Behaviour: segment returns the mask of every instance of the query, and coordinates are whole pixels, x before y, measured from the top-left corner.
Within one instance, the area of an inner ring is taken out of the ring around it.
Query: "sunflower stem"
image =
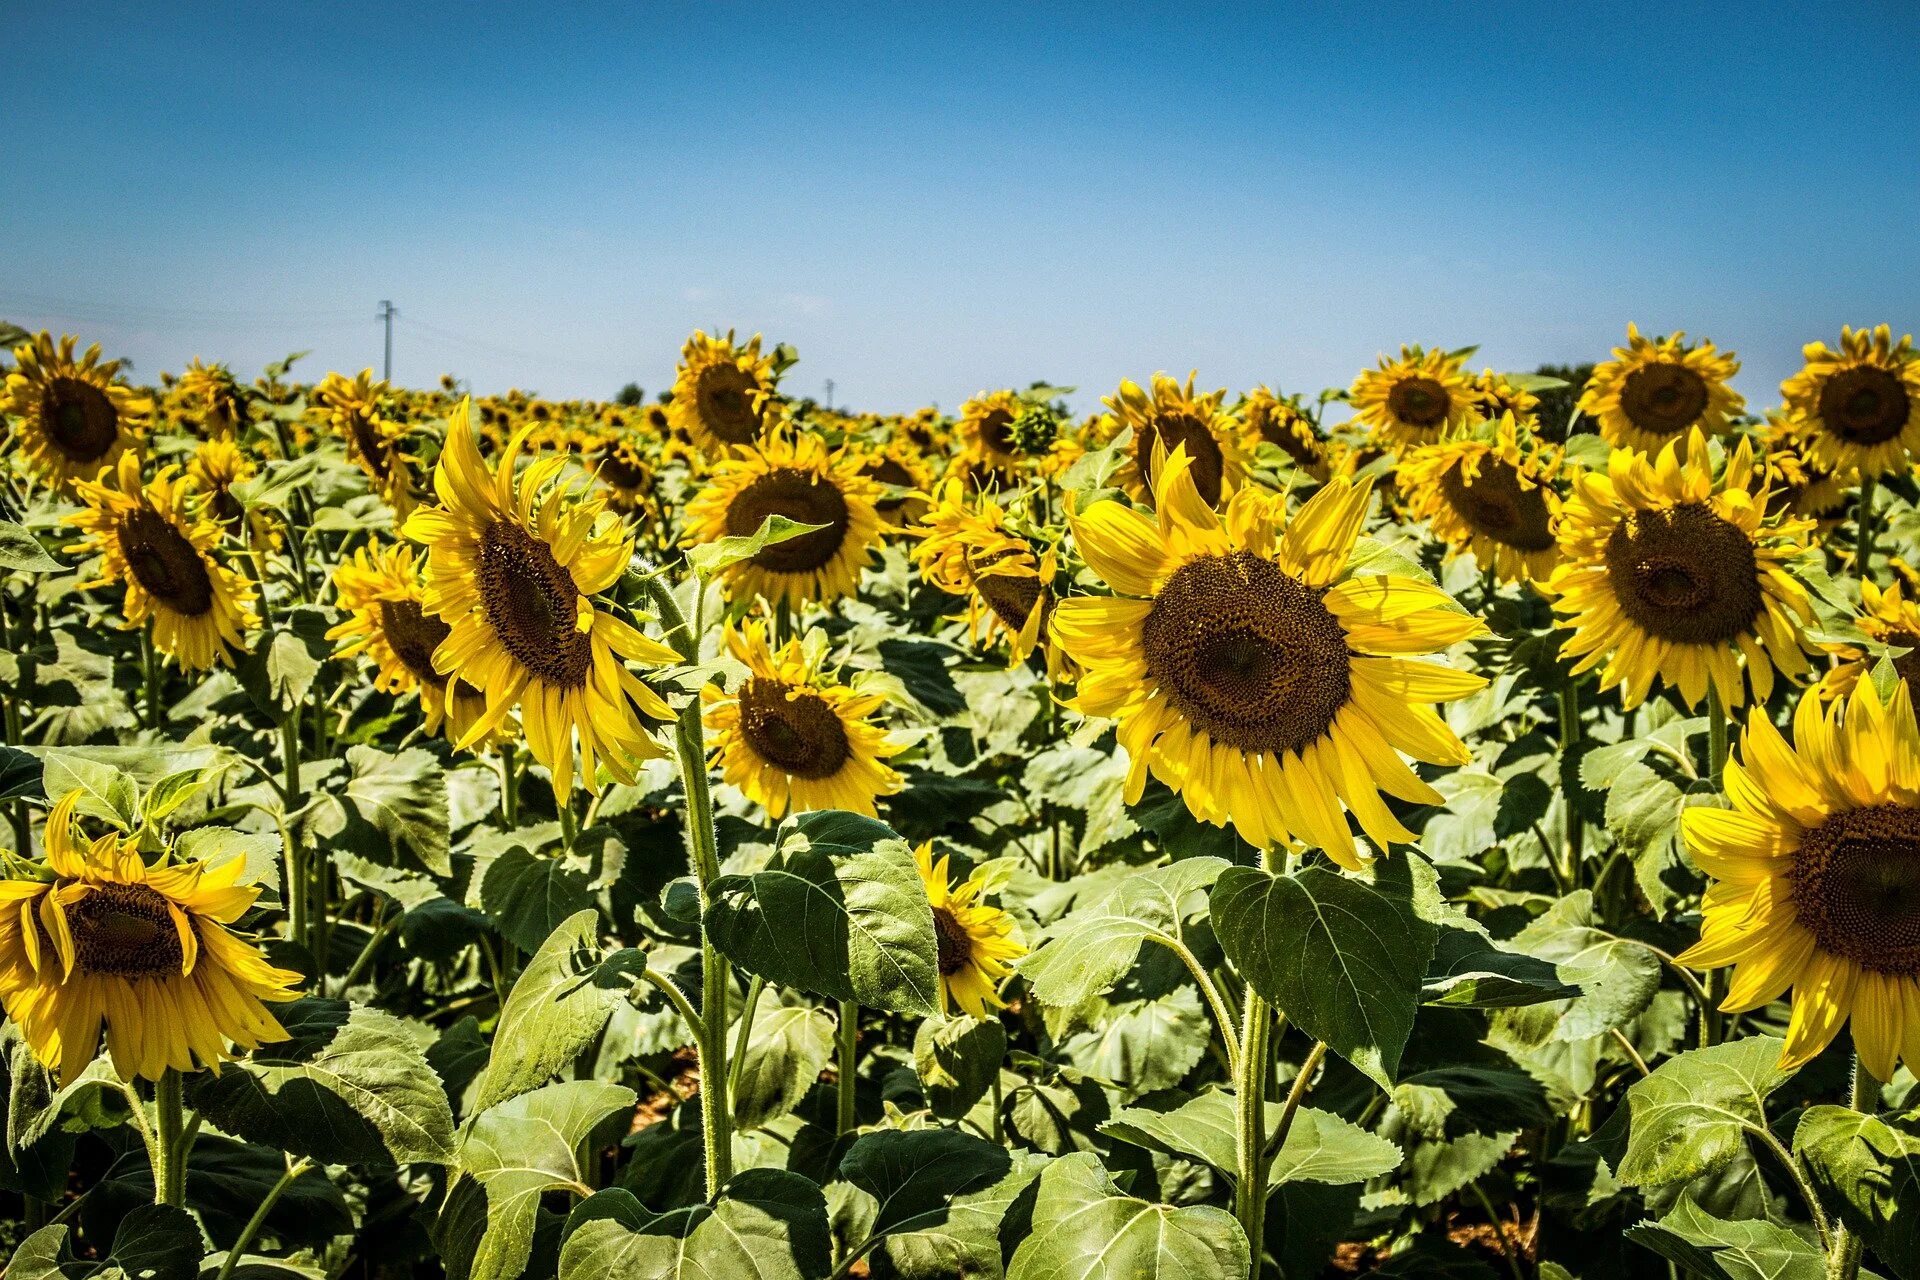
[[[737,1098],[753,1024],[764,987],[764,979],[757,974],[750,979],[743,1001],[738,1021],[728,1079],[728,1094],[730,1101]]]
[[[839,1003],[839,1025],[837,1029],[836,1132],[839,1137],[851,1134],[856,1126],[855,1101],[855,1063],[858,1028],[858,1006],[853,1002],[844,1000]]]
[[[163,726],[158,655],[153,640],[153,624],[150,620],[141,631],[141,651],[143,678],[143,703],[149,727],[158,730]]]
[[[1875,533],[1873,509],[1877,491],[1877,482],[1873,477],[1862,480],[1856,511],[1856,552],[1855,567],[1857,576],[1863,580],[1870,576],[1871,562]]]
[[[1575,799],[1579,757],[1578,749],[1582,741],[1582,734],[1577,681],[1569,676],[1563,682],[1558,692],[1558,705],[1561,754],[1562,788],[1567,854],[1564,882],[1578,888],[1581,880],[1584,846],[1584,824]]]
[[[1843,1221],[1834,1226],[1826,1273],[1829,1280],[1856,1280],[1859,1273],[1864,1242]],[[1856,1051],[1848,1103],[1853,1110],[1868,1114],[1877,1110],[1881,1084],[1865,1069]]]
[[[1729,754],[1728,717],[1717,688],[1710,684],[1708,694],[1708,778],[1716,788],[1721,786],[1722,776]]]
[[[226,1255],[214,1280],[228,1280],[247,1248],[257,1235],[274,1206],[291,1184],[311,1167],[311,1161],[305,1156],[297,1160],[288,1159],[284,1172],[265,1196]]]
[[[310,949],[309,926],[309,872],[307,852],[297,834],[293,822],[283,822],[283,838],[286,863],[286,902],[290,940]],[[300,789],[300,747],[295,715],[291,713],[280,718],[283,778],[282,789],[283,808],[289,818],[303,806],[304,798]]]
[[[1240,1068],[1236,1078],[1237,1128],[1236,1136],[1237,1176],[1235,1187],[1235,1214],[1242,1226],[1254,1259],[1253,1274],[1260,1275],[1264,1216],[1267,1193],[1265,1147],[1265,1096],[1273,1012],[1265,999],[1249,986],[1246,992],[1243,1029],[1240,1038]]]
[[[510,831],[517,828],[519,808],[519,774],[517,757],[512,743],[508,741],[501,744],[496,757],[501,789],[500,812],[505,828]]]
[[[184,1201],[185,1161],[187,1146],[183,1139],[184,1124],[183,1079],[178,1069],[168,1068],[156,1083],[154,1140],[151,1150],[156,1204],[181,1207]]]

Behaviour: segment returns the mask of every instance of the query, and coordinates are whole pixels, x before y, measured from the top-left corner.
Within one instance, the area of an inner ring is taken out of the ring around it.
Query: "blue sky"
[[[690,329],[733,326],[799,347],[794,390],[894,411],[1038,379],[1079,386],[1085,408],[1124,377],[1198,368],[1204,385],[1338,385],[1399,341],[1482,346],[1480,363],[1504,369],[1603,356],[1631,319],[1654,331],[1683,328],[1740,351],[1749,399],[1770,403],[1803,344],[1854,322],[1920,329],[1920,6],[1453,5],[1269,6],[759,6],[19,5],[6,18],[8,141],[0,176],[0,318],[85,332],[150,375],[200,354],[246,370],[308,346],[307,376],[379,362],[378,299],[397,303],[395,377],[419,384],[451,370],[485,393],[518,384],[551,395],[608,395],[630,377],[657,391]]]

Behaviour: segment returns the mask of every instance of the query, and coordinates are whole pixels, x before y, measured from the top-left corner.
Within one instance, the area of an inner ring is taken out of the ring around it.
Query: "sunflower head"
[[[1909,334],[1895,343],[1887,324],[1871,330],[1844,328],[1838,351],[1816,341],[1803,348],[1804,368],[1781,385],[1789,417],[1802,433],[1810,457],[1827,470],[1876,477],[1908,468],[1920,446],[1920,357]]]
[[[1562,647],[1576,675],[1603,664],[1601,688],[1622,687],[1626,707],[1637,706],[1658,679],[1673,684],[1689,706],[1697,706],[1711,684],[1728,709],[1744,703],[1748,681],[1760,702],[1770,696],[1775,669],[1794,680],[1809,673],[1802,627],[1813,618],[1808,594],[1786,563],[1805,550],[1810,521],[1768,516],[1769,497],[1749,439],[1742,438],[1717,477],[1706,440],[1696,431],[1688,443],[1671,442],[1654,458],[1630,449],[1615,449],[1606,475],[1578,474],[1558,527],[1562,563],[1544,586],[1570,634]]]
[[[1530,424],[1537,415],[1539,402],[1537,397],[1511,380],[1507,376],[1487,369],[1473,379],[1470,388],[1477,416],[1486,421],[1497,422],[1509,415],[1522,424]]]
[[[1394,450],[1439,442],[1467,427],[1478,414],[1478,403],[1459,356],[1403,345],[1398,359],[1381,356],[1376,369],[1363,370],[1348,392],[1358,419],[1382,445]]]
[[[1700,969],[1734,966],[1723,1010],[1740,1013],[1769,1004],[1792,989],[1792,1009],[1781,1066],[1795,1069],[1815,1057],[1850,1020],[1861,1064],[1877,1080],[1890,1080],[1899,1061],[1920,1068],[1920,743],[1910,691],[1903,680],[1884,700],[1872,680],[1862,679],[1846,697],[1825,703],[1817,690],[1808,691],[1796,706],[1790,745],[1759,706],[1750,715],[1737,758],[1728,761],[1723,780],[1732,808],[1693,807],[1682,813],[1682,834],[1695,863],[1713,882],[1705,893],[1700,941],[1677,959]]]
[[[752,536],[771,515],[822,527],[773,545],[723,570],[729,599],[761,598],[798,607],[810,601],[829,602],[854,593],[862,570],[888,530],[876,508],[885,491],[861,471],[861,459],[844,448],[833,452],[817,435],[782,428],[771,432],[763,442],[715,465],[706,486],[689,506],[686,545],[710,543],[726,537]]]
[[[1398,575],[1355,575],[1350,564],[1369,503],[1370,488],[1336,479],[1323,487],[1289,520],[1283,497],[1248,487],[1236,493],[1222,516],[1200,498],[1185,449],[1176,449],[1157,478],[1155,516],[1107,499],[1071,518],[1077,544],[1090,570],[1117,594],[1061,600],[1052,614],[1051,635],[1082,670],[1075,707],[1084,714],[1114,719],[1129,762],[1126,799],[1137,802],[1149,772],[1181,795],[1197,818],[1218,825],[1230,823],[1260,848],[1304,840],[1350,868],[1362,863],[1342,805],[1381,848],[1413,838],[1382,801],[1380,791],[1418,803],[1438,803],[1438,794],[1407,767],[1399,752],[1433,763],[1465,763],[1465,747],[1426,704],[1464,697],[1485,685],[1483,678],[1434,663],[1411,660],[1486,631],[1435,586]]]
[[[1804,433],[1783,415],[1771,415],[1762,434],[1771,498],[1769,513],[1783,512],[1812,519],[1820,530],[1834,529],[1849,514],[1852,504],[1850,490],[1858,478],[1851,472],[1837,473],[1815,459]]]
[[[247,427],[251,417],[251,403],[245,388],[240,385],[228,367],[223,364],[206,365],[197,356],[178,379],[178,394],[196,411],[192,423],[197,433],[207,440],[235,440]]]
[[[1544,579],[1559,561],[1553,526],[1559,515],[1560,499],[1554,484],[1562,462],[1558,448],[1539,441],[1509,414],[1459,440],[1421,447],[1408,455],[1399,472],[1400,487],[1408,494],[1412,515],[1427,520],[1434,533],[1454,552],[1471,551],[1479,564],[1503,582]]]
[[[771,425],[777,375],[773,353],[761,354],[762,336],[756,333],[745,345],[736,344],[731,330],[723,338],[696,331],[684,345],[667,409],[670,420],[703,454],[722,455],[734,447],[753,445]]]
[[[256,476],[259,465],[230,437],[216,436],[200,443],[186,467],[186,477],[196,490],[202,513],[217,522],[226,536],[250,541],[256,547],[278,546],[281,532],[265,510],[248,512],[233,491],[235,485]]]
[[[918,524],[928,510],[926,495],[934,486],[934,472],[922,451],[903,436],[861,452],[860,474],[886,489],[897,491],[894,495],[877,498],[874,506],[880,518],[899,529],[906,529]]]
[[[287,1036],[264,1005],[296,998],[300,975],[271,966],[257,946],[228,928],[255,903],[260,887],[241,883],[246,861],[236,856],[217,863],[179,857],[166,848],[149,864],[136,841],[113,831],[88,839],[77,828],[74,814],[80,791],[64,796],[47,818],[44,863],[20,867],[0,885],[0,1002],[38,1059],[68,1084],[93,1060],[102,1038],[122,1079],[157,1079],[169,1069],[191,1072],[233,1057],[232,1044],[250,1049]]]
[[[1295,465],[1317,481],[1325,482],[1331,474],[1326,441],[1309,415],[1294,396],[1278,396],[1266,386],[1258,386],[1247,393],[1239,407],[1239,414],[1246,429],[1246,446],[1250,449],[1264,443],[1280,448]]]
[[[344,441],[350,456],[402,520],[415,504],[415,460],[405,450],[405,428],[392,414],[393,392],[387,382],[374,380],[370,367],[352,380],[331,371],[314,390],[314,401],[326,414],[333,431]]]
[[[1671,444],[1684,450],[1692,433],[1710,436],[1724,433],[1744,408],[1744,398],[1728,383],[1741,366],[1732,353],[1718,352],[1711,340],[1689,346],[1682,332],[1651,340],[1641,335],[1634,325],[1628,324],[1628,346],[1613,349],[1613,359],[1596,367],[1578,401],[1579,411],[1596,419],[1600,432],[1613,447],[1655,454]]]
[[[14,350],[15,366],[5,375],[3,408],[19,418],[23,453],[36,473],[47,485],[69,491],[77,481],[94,479],[102,470],[115,466],[128,450],[137,448],[153,410],[152,401],[118,380],[121,361],[101,361],[97,343],[76,358],[77,337],[65,335],[57,343],[44,331]]]
[[[1189,460],[1189,482],[1205,503],[1217,507],[1244,481],[1246,458],[1241,426],[1222,408],[1225,392],[1195,393],[1193,372],[1184,385],[1163,373],[1155,373],[1146,389],[1131,380],[1124,381],[1114,395],[1105,399],[1113,432],[1130,428],[1133,434],[1124,462],[1115,474],[1116,482],[1139,501],[1151,501],[1158,490],[1156,460],[1183,449]]]
[[[1028,951],[1010,914],[985,902],[988,881],[984,870],[976,870],[965,882],[953,884],[947,855],[935,856],[930,842],[915,849],[915,857],[934,918],[943,1013],[955,1008],[970,1016],[983,1019],[1006,1005],[997,992],[1000,984],[1013,973],[1012,964]]]
[[[990,641],[997,633],[1008,638],[1013,662],[1025,661],[1045,634],[1045,626],[1054,602],[1052,586],[1057,560],[1051,549],[1037,555],[1032,542],[1010,530],[1006,512],[987,494],[968,495],[964,481],[955,476],[942,485],[922,526],[914,556],[924,581],[967,600],[968,635],[977,643]]]
[[[594,474],[609,492],[616,508],[628,512],[643,513],[649,511],[653,498],[656,477],[652,466],[630,436],[616,432],[596,443],[590,451]]]
[[[713,757],[724,778],[777,819],[788,813],[837,808],[873,816],[877,797],[899,792],[904,782],[885,760],[903,750],[873,720],[884,702],[883,695],[844,685],[823,670],[825,635],[817,632],[792,640],[777,652],[768,645],[764,622],[757,620],[727,632],[728,649],[747,671],[730,694],[710,685],[703,691],[705,724],[714,737]]]

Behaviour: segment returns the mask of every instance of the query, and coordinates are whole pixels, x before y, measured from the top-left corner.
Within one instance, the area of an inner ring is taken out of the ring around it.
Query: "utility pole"
[[[376,318],[384,323],[383,381],[391,381],[391,372],[393,333],[392,323],[397,312],[390,300],[382,300],[379,305],[381,309]]]
[[[831,410],[833,406],[834,386],[834,381],[830,378],[825,381],[825,408]]]

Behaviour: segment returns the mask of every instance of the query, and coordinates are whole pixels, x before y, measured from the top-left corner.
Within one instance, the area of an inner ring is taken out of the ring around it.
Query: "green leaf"
[[[920,1230],[944,1219],[950,1197],[1003,1177],[1011,1166],[1009,1154],[1003,1147],[954,1129],[930,1129],[911,1131],[880,1131],[858,1137],[839,1165],[840,1176],[874,1197],[879,1204],[870,1234],[881,1235],[898,1230]]]
[[[1452,1007],[1488,1008],[1513,1007],[1578,996],[1581,990],[1562,981],[1553,963],[1497,946],[1483,933],[1464,928],[1442,928],[1421,992],[1422,1004]]]
[[[687,550],[688,561],[701,578],[706,579],[735,564],[755,557],[767,548],[828,527],[823,524],[800,523],[780,514],[770,514],[753,535],[725,537]]]
[[[557,1280],[675,1280],[695,1276],[703,1280],[817,1280],[832,1269],[832,1239],[825,1198],[818,1186],[798,1174],[776,1169],[752,1169],[736,1175],[722,1189],[716,1202],[654,1215],[624,1188],[602,1191],[579,1206],[569,1218],[574,1225],[560,1252]]]
[[[5,1271],[10,1280],[196,1280],[204,1251],[199,1228],[183,1209],[167,1205],[143,1204],[132,1209],[119,1221],[107,1258],[69,1261],[64,1257],[70,1228],[64,1223],[47,1226],[33,1233],[21,1244]]]
[[[594,904],[584,876],[567,868],[559,859],[529,852],[518,845],[495,858],[485,871],[481,888],[480,903],[498,931],[523,951],[534,951],[564,921]]]
[[[542,944],[515,981],[494,1032],[492,1056],[479,1083],[475,1109],[481,1111],[538,1087],[569,1065],[600,1032],[623,989],[595,983],[599,962],[596,912],[588,908],[567,919]]]
[[[1811,1179],[1825,1204],[1837,1207],[1839,1218],[1866,1241],[1879,1258],[1903,1280],[1920,1277],[1920,1125],[1907,1118],[1889,1120],[1837,1106],[1820,1105],[1809,1108],[1802,1116],[1795,1133],[1793,1150],[1806,1163]]]
[[[1233,867],[1222,873],[1211,897],[1213,927],[1224,951],[1244,978],[1309,1037],[1327,1042],[1330,1048],[1383,1087],[1390,1085],[1411,1032],[1423,982],[1436,945],[1437,926],[1416,912],[1411,854],[1379,859],[1371,882],[1318,865],[1281,876],[1257,868]]]
[[[1125,1101],[1155,1090],[1177,1087],[1206,1054],[1212,1028],[1195,987],[1181,984],[1165,996],[1108,1005],[1095,1020],[1092,1028],[1070,1037],[1060,1047],[1076,1067],[1097,1078],[1115,1082]]]
[[[450,1192],[439,1230],[442,1251],[452,1259],[470,1254],[464,1280],[513,1280],[521,1274],[530,1255],[540,1197],[549,1190],[583,1188],[584,1175],[578,1148],[605,1117],[635,1105],[633,1090],[609,1082],[581,1080],[553,1084],[512,1098],[477,1115],[461,1142],[458,1165],[462,1176],[474,1179],[484,1193],[484,1215],[472,1215]],[[448,1272],[461,1280],[451,1264]]]
[[[46,795],[43,782],[44,763],[38,756],[8,745],[0,744],[0,800],[25,799],[45,799]]]
[[[939,1008],[938,955],[931,908],[910,849],[883,824],[851,814],[825,810],[783,823],[775,854],[761,871],[745,876],[724,876],[715,881],[704,924],[715,945],[741,968],[781,986],[898,1013],[931,1014]]]
[[[1646,1010],[1658,992],[1661,979],[1659,959],[1644,946],[1593,927],[1591,892],[1579,889],[1554,905],[1506,943],[1511,949],[1553,964],[1561,981],[1578,987],[1581,994],[1570,1000],[1503,1012],[1497,1025],[1502,1041],[1523,1048],[1537,1047],[1551,1041],[1576,1042],[1607,1034],[1610,1029],[1623,1027]]]
[[[404,848],[427,870],[440,877],[453,875],[449,855],[448,806],[444,770],[432,754],[421,748],[409,748],[393,755],[368,746],[357,745],[348,747],[346,755],[351,775],[344,792],[362,818],[379,830],[397,854]]]
[[[222,826],[197,827],[181,833],[174,845],[176,854],[184,859],[205,861],[210,867],[219,867],[236,858],[243,861],[242,882],[279,888],[282,848],[278,832],[245,832]]]
[[[742,1131],[760,1127],[789,1113],[804,1098],[835,1053],[835,1020],[823,1010],[802,1006],[782,1006],[763,1001],[756,1011],[734,1096],[735,1121]]]
[[[5,520],[0,520],[0,571],[31,573],[58,572],[66,567],[47,553],[35,536],[21,525]]]
[[[1793,1075],[1778,1066],[1784,1041],[1775,1037],[1749,1037],[1728,1043],[1684,1052],[1663,1063],[1650,1075],[1634,1083],[1627,1091],[1630,1124],[1627,1148],[1614,1173],[1624,1185],[1657,1186],[1687,1181],[1718,1170],[1742,1152],[1745,1133],[1765,1130],[1765,1099]]]
[[[1187,899],[1219,878],[1229,865],[1222,858],[1195,857],[1130,875],[1103,897],[1070,913],[1057,925],[1052,938],[1021,960],[1018,967],[1038,1002],[1059,1007],[1074,1007],[1109,989],[1133,967],[1142,944],[1151,939],[1178,940]]]
[[[1038,1177],[1048,1158],[1032,1152],[1015,1152],[1010,1172],[993,1184],[952,1197],[945,1220],[917,1231],[891,1233],[881,1245],[899,1280],[1000,1280],[1003,1273],[1000,1234],[1009,1209]]]
[[[1336,1184],[1359,1183],[1391,1171],[1401,1163],[1400,1147],[1329,1112],[1303,1106],[1296,1111],[1285,1140],[1270,1169],[1269,1186],[1302,1181]],[[1102,1132],[1148,1148],[1206,1163],[1238,1177],[1236,1096],[1228,1090],[1209,1090],[1166,1113],[1126,1107],[1100,1128]]]
[[[1775,1222],[1756,1219],[1725,1221],[1709,1215],[1690,1199],[1683,1199],[1658,1222],[1644,1222],[1628,1229],[1625,1236],[1695,1274],[1715,1280],[1817,1280],[1826,1275],[1825,1254],[1814,1244]]]
[[[1227,1089],[1211,1089],[1198,1094],[1168,1112],[1141,1107],[1122,1108],[1100,1126],[1100,1132],[1135,1145],[1211,1165],[1232,1175],[1238,1172],[1237,1144],[1236,1095]]]
[[[379,1009],[308,997],[286,1007],[279,1016],[291,1039],[261,1046],[246,1059],[194,1078],[193,1105],[228,1133],[325,1164],[453,1163],[453,1120],[445,1091],[416,1041],[400,1020]]]
[[[282,507],[296,490],[310,482],[320,467],[321,457],[316,453],[310,453],[288,461],[275,460],[267,462],[259,474],[234,483],[229,491],[246,511]]]
[[[1001,1070],[1007,1047],[1006,1031],[1000,1020],[963,1017],[929,1018],[921,1023],[914,1041],[914,1062],[921,1086],[935,1115],[947,1121],[959,1121],[984,1097]]]
[[[1137,1199],[1120,1192],[1095,1155],[1081,1152],[1052,1162],[1040,1175],[1032,1220],[1041,1226],[1020,1243],[1011,1260],[1006,1280],[1194,1280],[1198,1277],[1240,1277],[1249,1274],[1249,1245],[1238,1222],[1224,1210],[1209,1206],[1175,1207]]]
[[[126,772],[103,759],[101,750],[81,749],[49,749],[40,753],[44,768],[43,785],[47,798],[57,802],[73,791],[81,793],[74,807],[77,814],[97,818],[131,831],[138,826],[138,790],[133,778]]]

